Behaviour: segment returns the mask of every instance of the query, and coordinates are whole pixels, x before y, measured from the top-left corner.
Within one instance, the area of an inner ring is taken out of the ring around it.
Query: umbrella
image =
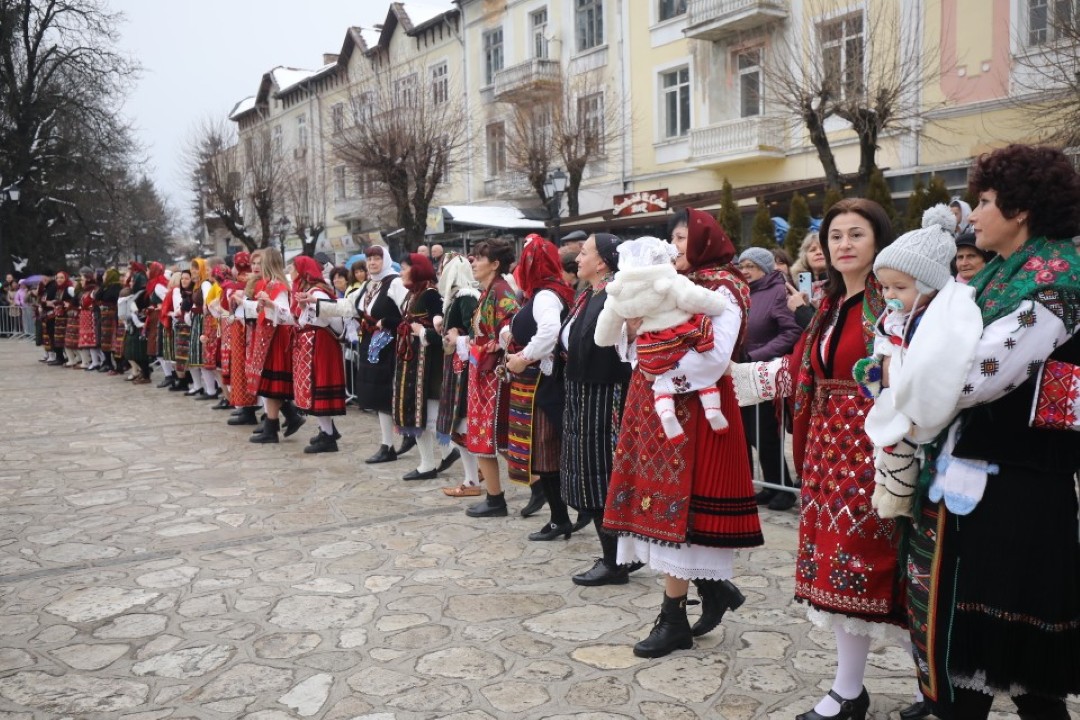
[[[360,261],[366,261],[366,254],[360,253],[349,257],[345,263],[345,268],[351,268],[354,263]]]

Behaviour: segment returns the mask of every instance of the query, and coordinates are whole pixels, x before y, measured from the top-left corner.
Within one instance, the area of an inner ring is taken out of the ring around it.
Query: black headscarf
[[[598,254],[610,270],[614,272],[618,270],[618,254],[617,249],[622,240],[617,236],[606,233],[594,233],[593,235]]]

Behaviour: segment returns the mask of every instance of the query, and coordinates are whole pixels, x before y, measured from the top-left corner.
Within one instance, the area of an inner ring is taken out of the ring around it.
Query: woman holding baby
[[[1080,232],[1080,178],[1066,156],[1055,149],[1013,145],[980,157],[970,175],[969,186],[979,199],[970,216],[979,250],[999,253],[971,282],[982,317],[982,334],[956,407],[960,415],[929,447],[908,561],[911,628],[922,690],[941,718],[986,718],[995,695],[1011,694],[1022,718],[1069,718],[1063,697],[1080,692],[1080,549],[1075,475],[1080,467],[1080,445],[1076,390],[1080,385],[1080,257],[1072,238]]]
[[[726,301],[724,309],[711,319],[714,341],[712,350],[683,357],[684,379],[694,374],[719,376],[720,408],[730,424],[718,433],[706,417],[698,387],[676,380],[661,389],[637,366],[632,373],[611,473],[603,528],[618,535],[617,564],[643,562],[666,575],[661,613],[650,635],[633,648],[640,657],[660,657],[692,646],[694,638],[717,627],[726,611],[740,606],[744,597],[730,581],[734,573],[734,549],[763,545],[741,420],[730,378],[722,376],[733,355],[739,353],[745,332],[749,293],[746,281],[731,263],[735,249],[715,219],[705,212],[691,209],[677,215],[671,237],[677,252],[675,268],[695,284],[716,293]],[[670,440],[662,425],[653,394],[662,391],[674,396],[675,414],[684,433]],[[702,616],[691,628],[686,612],[689,581],[695,582],[703,602]],[[632,319],[626,322],[628,341],[634,338],[641,321]]]

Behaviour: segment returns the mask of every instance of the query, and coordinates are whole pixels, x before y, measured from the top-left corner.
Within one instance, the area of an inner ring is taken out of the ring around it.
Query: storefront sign
[[[668,189],[651,190],[613,196],[613,216],[620,217],[664,211],[668,209]]]

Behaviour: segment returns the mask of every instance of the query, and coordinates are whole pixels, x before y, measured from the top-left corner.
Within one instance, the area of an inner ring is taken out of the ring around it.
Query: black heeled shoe
[[[562,535],[565,540],[569,540],[573,531],[573,525],[569,523],[558,525],[554,523],[548,523],[544,528],[528,535],[528,540],[533,541],[550,541],[555,539]]]
[[[389,445],[380,445],[379,450],[372,456],[365,460],[365,464],[377,464],[396,461],[397,457],[393,447]]]
[[[859,696],[854,699],[845,699],[831,689],[828,693],[840,706],[840,711],[836,715],[826,716],[820,714],[813,710],[797,715],[795,720],[865,720],[870,702],[868,693],[864,687]]]

